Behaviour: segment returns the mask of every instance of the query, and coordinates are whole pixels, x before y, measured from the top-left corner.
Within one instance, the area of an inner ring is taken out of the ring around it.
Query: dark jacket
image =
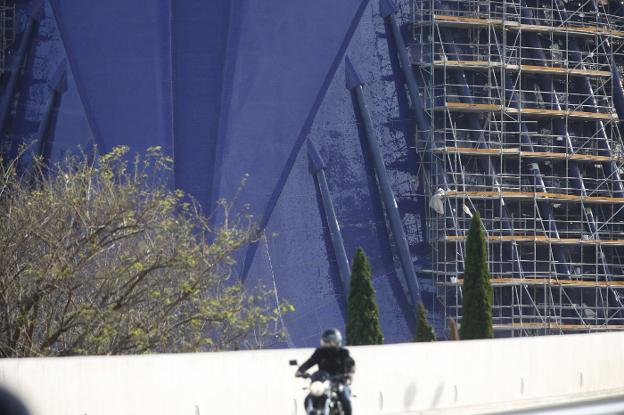
[[[337,375],[353,373],[355,368],[355,362],[351,357],[348,350],[344,348],[317,348],[311,357],[300,366],[298,370],[303,373],[315,365],[318,365],[319,370],[327,371],[331,375]]]

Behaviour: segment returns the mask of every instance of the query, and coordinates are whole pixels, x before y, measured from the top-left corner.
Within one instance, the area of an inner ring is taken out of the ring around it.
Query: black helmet
[[[326,348],[338,348],[342,346],[342,336],[340,331],[336,328],[332,328],[324,331],[321,336],[321,340],[320,341],[321,347]]]

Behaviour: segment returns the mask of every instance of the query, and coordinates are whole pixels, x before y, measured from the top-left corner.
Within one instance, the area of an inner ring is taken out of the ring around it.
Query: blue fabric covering
[[[130,144],[133,150],[139,152],[150,146],[161,146],[168,153],[172,153],[172,108],[170,3],[166,0],[151,0],[88,2],[51,0],[67,57],[93,133],[104,151],[121,144]]]
[[[69,63],[68,90],[62,98],[53,150],[55,157],[77,144],[97,143],[103,151],[124,143],[137,153],[151,146],[161,146],[175,160],[174,185],[191,193],[210,212],[219,197],[231,198],[245,172],[251,175],[240,202],[249,203],[256,220],[266,228],[267,238],[240,255],[239,272],[245,267],[248,286],[261,283],[292,303],[297,311],[284,316],[291,346],[316,346],[321,329],[332,326],[344,328],[346,299],[342,290],[316,184],[310,170],[305,141],[313,140],[325,162],[329,186],[349,257],[361,245],[370,257],[386,342],[406,341],[412,337],[413,321],[393,256],[392,237],[386,222],[373,170],[358,125],[350,92],[345,88],[344,59],[348,53],[366,84],[367,100],[399,206],[417,270],[427,267],[429,249],[424,242],[424,205],[411,195],[420,191],[414,178],[419,167],[413,149],[414,125],[400,71],[377,1],[359,0],[300,2],[229,0],[151,0],[88,2],[73,0],[49,0],[21,89],[21,98],[13,132],[25,140],[36,131],[49,91],[46,83],[63,58]],[[432,305],[431,285],[422,282],[426,304]],[[409,16],[409,1],[401,0],[398,15]]]

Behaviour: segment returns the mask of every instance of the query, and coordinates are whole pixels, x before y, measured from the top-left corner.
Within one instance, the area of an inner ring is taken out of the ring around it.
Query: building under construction
[[[15,7],[12,1],[0,0],[0,76],[4,73],[6,64],[6,52],[14,40],[15,34],[14,28],[15,26]]]
[[[446,315],[461,319],[464,243],[471,216],[478,211],[485,227],[494,297],[494,329],[501,335],[524,335],[619,329],[624,328],[624,233],[623,142],[618,120],[624,117],[624,95],[620,72],[624,40],[624,10],[619,2],[556,0],[414,0],[412,60],[422,85],[423,107],[429,125],[420,125],[415,144],[421,158],[429,203],[427,231],[432,251],[432,274]]]

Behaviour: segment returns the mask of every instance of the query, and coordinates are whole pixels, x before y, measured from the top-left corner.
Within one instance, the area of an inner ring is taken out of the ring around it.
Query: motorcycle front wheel
[[[330,414],[331,415],[344,415],[344,411],[343,411],[341,402],[337,402],[337,404],[331,409]]]

